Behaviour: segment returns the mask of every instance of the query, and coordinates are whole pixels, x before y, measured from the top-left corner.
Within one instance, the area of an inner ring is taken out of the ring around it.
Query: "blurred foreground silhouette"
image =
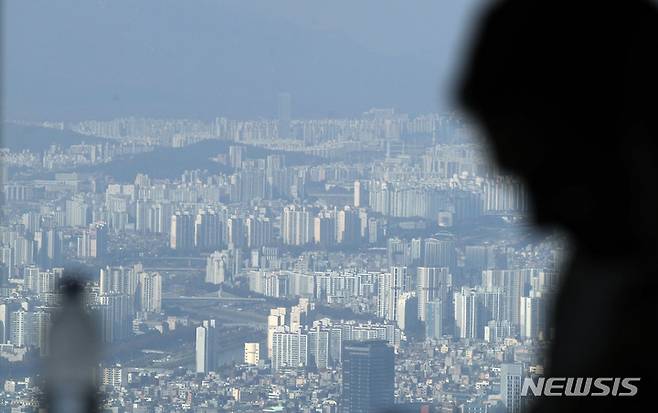
[[[44,396],[43,407],[50,413],[63,413],[94,412],[99,411],[98,390],[96,384],[97,367],[99,362],[100,352],[100,341],[98,337],[98,326],[86,307],[84,298],[85,284],[81,279],[71,276],[67,276],[60,281],[59,292],[61,296],[61,307],[53,319],[49,345],[50,354],[45,362],[44,379]]]
[[[658,15],[654,3],[639,0],[609,1],[540,1],[514,0],[495,3],[483,19],[460,91],[460,102],[484,127],[499,165],[525,179],[534,207],[537,223],[565,228],[572,240],[572,259],[564,275],[553,318],[555,334],[549,354],[545,377],[640,377],[638,397],[548,397],[539,400],[534,407],[536,412],[633,411],[649,399],[656,383],[657,362],[650,349],[658,317],[656,266],[658,225],[656,126],[656,105],[657,87]]]

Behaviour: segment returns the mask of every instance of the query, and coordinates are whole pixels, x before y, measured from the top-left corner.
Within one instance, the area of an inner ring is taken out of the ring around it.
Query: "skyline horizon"
[[[299,117],[338,117],[365,111],[373,101],[380,107],[399,106],[412,113],[448,109],[452,106],[453,82],[468,25],[463,23],[472,17],[477,1],[440,3],[416,2],[424,13],[394,2],[332,2],[331,6],[288,0],[273,5],[268,2],[203,1],[182,7],[174,2],[80,2],[75,0],[20,2],[9,0],[4,7],[4,26],[3,117],[14,119],[86,119],[98,117],[120,117],[138,113],[144,117],[190,117],[211,118],[217,111],[228,117],[270,116],[276,113],[276,93],[286,90],[294,96]]]

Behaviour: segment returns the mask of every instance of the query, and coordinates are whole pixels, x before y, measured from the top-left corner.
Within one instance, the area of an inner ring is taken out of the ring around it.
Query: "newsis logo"
[[[634,383],[640,382],[640,378],[584,378],[562,377],[549,377],[551,378],[540,377],[536,381],[531,378],[525,378],[522,388],[521,395],[524,396],[531,394],[535,396],[556,396],[560,397],[569,396],[615,396],[624,397],[637,395],[639,389]]]

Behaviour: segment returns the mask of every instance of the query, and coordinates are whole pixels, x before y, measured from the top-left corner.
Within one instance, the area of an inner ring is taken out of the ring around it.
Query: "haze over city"
[[[51,389],[46,385],[63,343],[50,340],[69,299],[58,284],[70,274],[80,276],[79,311],[94,320],[99,343],[89,368],[103,411],[118,412],[521,412],[530,401],[520,395],[522,379],[543,374],[545,348],[551,335],[548,313],[568,250],[562,235],[533,229],[529,196],[521,180],[500,169],[489,156],[480,128],[458,110],[453,100],[453,84],[476,1],[408,2],[198,1],[64,1],[6,2],[2,148],[2,214],[0,242],[0,411],[34,411]]]

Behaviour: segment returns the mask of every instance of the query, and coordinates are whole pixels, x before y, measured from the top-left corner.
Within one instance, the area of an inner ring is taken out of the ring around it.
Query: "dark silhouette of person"
[[[43,409],[51,413],[91,413],[100,411],[97,383],[97,370],[101,354],[99,333],[97,322],[87,310],[84,298],[84,281],[75,276],[67,275],[61,281],[58,287],[62,302],[62,306],[54,316],[49,339],[49,347],[50,353],[45,362]]]
[[[606,396],[536,398],[532,412],[630,412],[653,400],[658,365],[653,338],[658,327],[657,250],[658,219],[656,138],[657,134],[658,16],[654,2],[635,0],[608,1],[604,0],[512,0],[493,3],[484,15],[458,92],[461,105],[481,124],[490,141],[495,158],[503,168],[523,178],[528,188],[537,224],[564,228],[571,241],[571,257],[562,278],[552,317],[554,333],[547,356],[545,377],[640,378],[636,397]]]

